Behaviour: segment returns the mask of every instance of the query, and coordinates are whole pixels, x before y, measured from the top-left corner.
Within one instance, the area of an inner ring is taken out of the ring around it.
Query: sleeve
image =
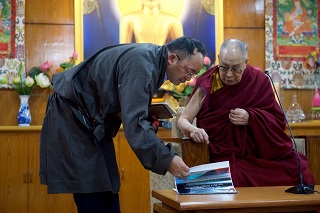
[[[260,92],[256,93],[260,96],[255,99],[255,107],[253,107],[246,109],[249,114],[249,125],[252,133],[253,141],[256,141],[257,147],[261,157],[265,159],[272,159],[277,158],[287,152],[292,148],[292,142],[289,136],[285,132],[285,119],[282,111],[276,100],[270,83],[268,79],[265,79],[261,84]]]
[[[147,120],[148,110],[148,106],[152,96],[152,91],[154,91],[152,79],[147,76],[145,77],[139,76],[135,76],[123,79],[119,87],[119,93],[123,126],[125,135],[132,149],[144,167],[145,168],[159,174],[165,174],[175,154],[174,150],[171,144],[165,145],[156,135],[154,130]],[[148,68],[154,69],[152,66]],[[143,72],[141,69],[139,73]]]

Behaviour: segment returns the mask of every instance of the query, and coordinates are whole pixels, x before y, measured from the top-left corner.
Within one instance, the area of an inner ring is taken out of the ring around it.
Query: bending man
[[[131,147],[145,168],[159,174],[164,174],[168,171],[173,175],[179,177],[187,176],[189,169],[182,159],[176,155],[171,145],[166,145],[155,135],[155,130],[148,120],[148,106],[151,102],[153,95],[167,78],[175,85],[186,81],[199,72],[203,65],[203,59],[206,53],[204,46],[201,42],[190,37],[182,37],[162,46],[151,44],[125,44],[106,47],[70,70],[57,74],[53,76],[54,93],[50,95],[41,133],[40,150],[40,181],[48,186],[48,193],[73,193],[75,202],[80,213],[120,212],[118,195],[120,183],[113,140],[122,122],[125,135]]]

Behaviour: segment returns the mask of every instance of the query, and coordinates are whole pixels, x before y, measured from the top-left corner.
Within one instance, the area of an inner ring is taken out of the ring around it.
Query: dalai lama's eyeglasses
[[[194,77],[198,74],[188,70],[184,65],[180,59],[181,58],[177,55],[176,55],[178,59],[178,60],[182,66],[185,71],[185,72],[188,78],[189,77],[191,78]]]
[[[224,66],[219,65],[218,67],[219,71],[223,73],[228,73],[226,72],[230,71],[234,74],[241,74],[243,70],[241,68],[237,68],[233,67],[231,68]]]

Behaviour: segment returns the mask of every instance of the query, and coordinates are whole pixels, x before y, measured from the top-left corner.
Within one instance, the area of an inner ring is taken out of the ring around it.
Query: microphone
[[[285,190],[285,192],[297,194],[312,194],[315,192],[314,187],[314,185],[308,184],[304,184],[303,180],[303,176],[301,162],[299,153],[297,149],[297,145],[290,126],[283,108],[279,97],[277,92],[273,81],[268,71],[265,71],[266,76],[269,78],[276,95],[279,105],[285,118],[286,123],[290,132],[290,135],[293,141],[294,147],[297,155],[299,171],[299,177],[300,183],[297,185]]]

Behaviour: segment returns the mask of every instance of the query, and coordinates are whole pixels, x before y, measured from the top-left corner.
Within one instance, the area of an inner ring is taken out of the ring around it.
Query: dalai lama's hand
[[[192,130],[190,132],[190,136],[189,136],[194,142],[199,143],[204,143],[209,144],[209,137],[207,133],[206,133],[204,129],[195,127],[193,126]]]
[[[229,117],[229,118],[231,122],[232,123],[236,125],[247,125],[248,123],[249,115],[247,111],[243,109],[237,108],[233,110],[230,110]]]

